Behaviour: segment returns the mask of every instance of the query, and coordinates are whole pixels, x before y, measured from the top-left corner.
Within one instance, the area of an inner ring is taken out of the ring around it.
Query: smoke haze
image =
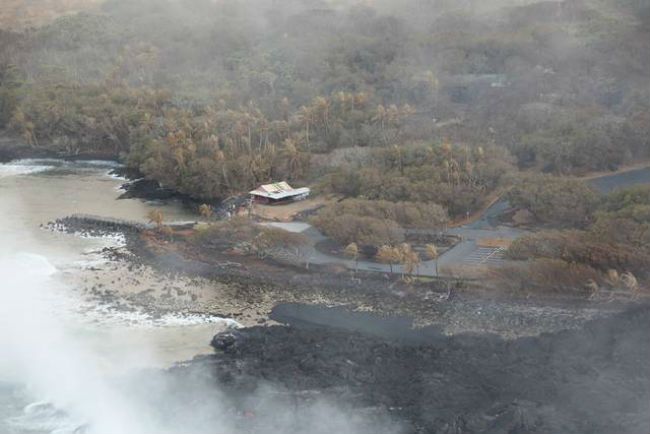
[[[79,301],[79,295],[65,287],[55,278],[58,271],[45,256],[22,250],[25,246],[39,252],[38,241],[28,240],[29,231],[6,219],[8,208],[19,215],[27,212],[20,200],[11,201],[5,194],[0,222],[0,274],[3,278],[0,288],[0,381],[26,389],[26,396],[32,403],[25,407],[23,414],[9,420],[17,429],[43,429],[56,434],[86,433],[91,434],[236,434],[245,432],[268,433],[332,433],[351,434],[400,432],[399,426],[387,418],[383,421],[369,420],[361,413],[346,410],[343,406],[323,397],[310,397],[304,400],[275,385],[259,383],[243,394],[229,395],[221,392],[205,370],[179,377],[166,371],[142,368],[148,364],[158,366],[153,349],[144,345],[137,347],[120,342],[119,335],[99,334],[100,339],[108,336],[115,340],[100,344],[111,352],[111,360],[121,361],[116,364],[107,360],[89,338],[97,333],[91,325],[80,322],[74,307]]]

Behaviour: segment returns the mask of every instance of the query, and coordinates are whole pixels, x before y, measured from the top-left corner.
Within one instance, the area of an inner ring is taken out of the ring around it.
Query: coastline
[[[627,424],[643,425],[643,413],[596,410],[610,398],[617,400],[631,399],[626,386],[647,371],[644,342],[650,309],[628,305],[624,301],[592,300],[571,296],[525,296],[482,287],[480,282],[434,279],[407,284],[378,273],[366,273],[323,266],[304,267],[217,250],[193,252],[180,237],[173,239],[155,232],[145,223],[116,225],[114,219],[62,218],[45,226],[43,230],[64,231],[74,237],[111,237],[115,244],[89,251],[85,265],[62,275],[90,309],[88,321],[93,321],[93,308],[107,309],[108,316],[125,322],[122,328],[107,339],[125,339],[128,347],[155,336],[162,339],[176,362],[171,368],[156,365],[132,375],[145,384],[149,375],[163,377],[171,389],[159,394],[160,408],[166,408],[165,394],[173,389],[175,410],[186,407],[193,418],[196,413],[197,390],[209,390],[219,398],[204,403],[207,415],[215,408],[225,406],[228,416],[247,432],[264,432],[264,424],[277,416],[260,411],[266,401],[283,402],[298,413],[317,402],[334,402],[362,421],[387,420],[398,423],[403,432],[531,432],[534,428],[554,432],[560,423],[564,432],[582,434],[580,418],[586,414],[599,427],[625,419]],[[141,330],[154,325],[159,331],[174,320],[177,332],[148,334]],[[630,364],[622,367],[610,354],[623,354]],[[450,299],[445,285],[450,281],[455,285]],[[566,393],[575,391],[568,403]]]
[[[119,157],[113,153],[109,152],[84,152],[76,154],[71,154],[65,151],[36,146],[31,146],[25,143],[21,138],[13,136],[4,131],[0,130],[0,163],[6,163],[13,160],[24,159],[50,158],[68,161],[101,160],[119,162]]]
[[[354,311],[369,312],[386,317],[404,316],[410,318],[416,327],[437,326],[446,334],[473,333],[493,333],[508,339],[580,327],[587,321],[617,313],[631,305],[625,301],[589,300],[584,297],[552,295],[531,297],[499,292],[471,282],[456,280],[436,280],[408,285],[379,273],[364,273],[314,266],[307,270],[301,267],[225,253],[210,258],[210,262],[204,262],[201,257],[188,257],[182,249],[171,249],[168,242],[159,241],[134,230],[121,232],[125,242],[124,247],[106,248],[100,253],[109,260],[104,267],[81,273],[78,283],[86,295],[100,302],[113,304],[128,309],[141,309],[154,317],[174,313],[184,315],[202,315],[233,319],[245,327],[275,324],[270,314],[276,306],[289,303],[303,305],[341,307]],[[63,230],[76,233],[93,230],[92,222],[63,219],[58,223]],[[137,279],[127,282],[119,280],[124,271],[137,275]],[[453,285],[452,299],[447,299],[448,285]]]
[[[610,433],[613,426],[625,426],[629,432],[641,432],[648,422],[644,406],[612,404],[643,402],[650,373],[646,361],[649,355],[645,332],[650,325],[650,306],[644,305],[607,318],[594,320],[577,329],[512,340],[485,333],[444,336],[435,328],[412,331],[409,339],[372,335],[358,331],[294,323],[289,327],[254,327],[219,335],[213,340],[214,354],[200,357],[168,370],[170,376],[183,380],[198,375],[226,391],[229,396],[256,389],[261,382],[279,385],[291,399],[301,403],[317,397],[335,400],[370,418],[379,418],[387,414],[403,425],[403,433],[437,432],[517,432]],[[335,321],[342,318],[335,313],[330,318]],[[584,421],[589,420],[589,428],[585,430]]]

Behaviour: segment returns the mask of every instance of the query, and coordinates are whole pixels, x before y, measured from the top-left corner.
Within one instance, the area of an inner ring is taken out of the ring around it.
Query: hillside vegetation
[[[30,145],[69,154],[109,155],[119,158],[148,177],[201,200],[216,200],[248,190],[260,183],[279,179],[320,184],[324,190],[359,199],[421,202],[444,207],[452,218],[474,211],[519,168],[558,175],[616,168],[622,164],[649,156],[650,141],[650,1],[570,0],[560,2],[480,1],[420,0],[363,2],[289,1],[109,0],[87,10],[47,20],[39,27],[6,26],[0,32],[0,127]],[[335,161],[327,155],[348,155]]]
[[[34,0],[30,1],[22,0],[3,0],[0,10],[0,28],[20,30],[25,28],[36,27],[50,23],[57,18],[63,15],[72,14],[83,11],[94,10],[104,0]]]

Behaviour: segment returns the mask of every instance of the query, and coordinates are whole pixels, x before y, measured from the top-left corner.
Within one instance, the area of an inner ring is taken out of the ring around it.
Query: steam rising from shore
[[[2,296],[0,302],[0,341],[7,366],[3,366],[3,371],[12,373],[12,380],[26,384],[31,394],[65,411],[72,420],[80,424],[87,423],[93,427],[92,432],[99,434],[127,433],[144,434],[150,432],[142,424],[142,415],[137,412],[137,408],[112,388],[99,366],[100,361],[81,347],[69,333],[59,315],[65,312],[65,304],[70,301],[61,298],[62,288],[57,288],[51,275],[57,271],[44,257],[32,254],[20,253],[13,256],[4,251],[0,258],[0,274],[3,278]]]
[[[50,431],[54,434],[236,434],[240,432],[323,433],[357,434],[364,433],[398,432],[397,426],[388,421],[368,420],[362,413],[344,410],[329,400],[311,397],[307,402],[273,385],[258,384],[252,392],[240,393],[235,397],[226,395],[205,377],[178,379],[168,372],[153,370],[142,371],[143,362],[151,360],[153,352],[150,348],[127,348],[120,341],[106,343],[124,362],[118,372],[94,349],[89,347],[83,336],[93,332],[71,315],[79,301],[56,278],[57,269],[44,256],[29,252],[17,252],[18,247],[26,245],[19,239],[28,236],[29,231],[14,227],[6,221],[6,209],[0,211],[0,350],[0,381],[24,385],[31,404],[24,408],[24,414],[11,420],[18,430]],[[14,202],[4,197],[2,206],[11,208],[13,215],[20,215],[22,207],[18,197]],[[38,250],[38,243],[28,243],[31,249]]]
[[[372,423],[363,419],[363,415],[346,414],[339,408],[321,399],[309,404],[289,407],[290,395],[268,385],[260,387],[248,398],[244,407],[254,409],[254,420],[246,421],[248,412],[234,411],[228,397],[215,388],[201,384],[200,379],[191,380],[193,389],[184,391],[182,398],[175,396],[174,386],[168,382],[163,373],[142,373],[146,379],[141,383],[138,372],[120,380],[101,368],[101,360],[86,349],[72,336],[58,314],[65,311],[60,300],[45,293],[59,291],[51,275],[57,271],[41,256],[30,254],[7,255],[5,251],[0,258],[0,275],[5,276],[0,303],[0,341],[7,366],[2,366],[3,373],[11,372],[11,381],[27,384],[28,394],[39,401],[26,407],[22,421],[31,417],[48,417],[51,431],[58,434],[84,432],[91,434],[177,434],[238,433],[244,427],[252,432],[299,432],[324,433],[397,432],[374,429],[366,431]],[[164,414],[164,409],[172,409],[174,413],[170,420]]]

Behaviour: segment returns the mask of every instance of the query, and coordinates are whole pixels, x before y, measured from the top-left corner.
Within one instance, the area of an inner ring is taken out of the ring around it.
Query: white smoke
[[[3,278],[0,301],[0,343],[3,355],[3,371],[12,373],[12,380],[27,385],[29,391],[34,397],[38,397],[65,411],[72,420],[87,423],[95,434],[111,434],[122,433],[145,434],[151,433],[143,425],[143,415],[137,413],[136,407],[111,387],[98,359],[86,351],[70,335],[59,315],[66,310],[67,301],[58,295],[63,289],[57,287],[52,275],[57,270],[42,256],[21,253],[10,255],[4,254],[0,258],[0,274]]]
[[[16,251],[22,246],[39,246],[34,242],[25,243],[23,238],[29,236],[29,231],[10,224],[7,218],[9,212],[20,214],[23,208],[19,199],[5,196],[0,204],[0,294],[0,377],[3,381],[26,386],[28,395],[37,402],[25,408],[25,414],[16,421],[28,428],[36,428],[63,434],[86,426],[90,434],[143,434],[166,433],[126,393],[117,386],[113,375],[102,355],[89,347],[83,337],[85,330],[79,330],[80,323],[72,320],[72,313],[78,301],[71,297],[71,292],[55,279],[57,270],[45,257],[35,253]],[[151,356],[148,348],[138,348],[136,354],[130,354],[129,360],[149,360]],[[28,173],[32,166],[24,165],[25,170],[18,171],[3,165],[2,169],[15,175]],[[112,348],[120,348],[117,342]]]
[[[177,397],[173,382],[168,382],[163,374],[145,373],[146,380],[141,383],[137,372],[120,379],[103,367],[101,358],[83,345],[83,341],[76,338],[64,319],[70,300],[65,300],[65,290],[52,278],[56,270],[43,256],[28,253],[9,254],[5,251],[0,256],[0,274],[3,278],[0,288],[0,346],[3,356],[0,370],[13,383],[25,384],[34,403],[26,407],[23,417],[14,420],[24,427],[45,429],[55,434],[71,434],[81,432],[92,434],[232,434],[247,432],[318,433],[358,434],[364,432],[398,432],[397,427],[384,423],[381,430],[366,428],[375,422],[364,419],[365,415],[346,412],[326,400],[319,399],[298,409],[290,398],[290,393],[269,385],[262,386],[247,398],[250,408],[256,408],[254,425],[237,425],[244,416],[221,404],[228,399],[214,386],[192,380],[191,402],[187,402],[188,392],[184,391],[183,398]],[[175,413],[171,420],[162,410],[170,407]],[[149,356],[146,349],[141,349],[143,359]]]
[[[377,421],[353,410],[345,410],[330,400],[320,399],[298,405],[289,391],[284,391],[276,385],[263,385],[246,397],[246,405],[256,408],[254,422],[244,421],[230,397],[202,378],[193,378],[181,393],[178,389],[179,384],[162,372],[144,372],[139,369],[150,360],[154,352],[145,345],[137,348],[121,343],[115,333],[107,336],[118,341],[105,344],[127,365],[118,370],[111,364],[106,363],[105,355],[90,345],[83,335],[94,332],[83,328],[85,324],[71,315],[79,301],[56,277],[58,271],[46,257],[38,254],[39,244],[32,240],[24,242],[30,231],[12,224],[22,211],[20,197],[9,201],[5,195],[0,202],[0,331],[0,381],[24,385],[32,404],[26,406],[22,415],[12,418],[19,432],[48,432],[60,434],[237,434],[241,432],[276,433],[330,433],[349,434],[398,432],[397,426],[386,420]],[[18,252],[19,246],[29,246],[30,252]]]

